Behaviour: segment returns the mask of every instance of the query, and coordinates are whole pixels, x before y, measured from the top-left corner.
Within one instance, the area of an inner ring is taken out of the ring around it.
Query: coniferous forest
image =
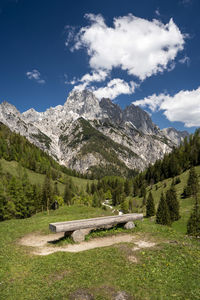
[[[194,167],[200,164],[200,136],[198,130],[170,153],[165,155],[163,159],[150,166],[143,172],[139,173],[133,177],[127,178],[112,176],[108,176],[94,180],[88,180],[85,190],[81,190],[74,184],[70,175],[83,178],[94,177],[90,175],[83,175],[59,165],[55,160],[29,142],[25,138],[18,134],[12,132],[4,125],[0,123],[0,158],[9,161],[14,161],[18,162],[17,177],[5,171],[0,167],[0,174],[1,178],[0,187],[0,221],[15,218],[27,218],[40,211],[55,209],[65,204],[68,205],[79,204],[96,207],[101,207],[106,199],[112,206],[122,210],[125,213],[133,212],[139,209],[146,208],[146,217],[151,217],[155,216],[157,224],[170,225],[181,217],[179,211],[179,204],[176,193],[176,186],[180,181],[179,175],[188,169],[190,170],[187,184],[183,190],[182,197],[195,197],[195,202],[194,209],[189,222],[188,229],[188,233],[194,233],[193,221],[198,223],[199,215],[199,201],[198,197],[199,189],[198,177],[195,171]],[[147,193],[148,188],[167,178],[174,178],[170,187],[166,192],[161,194],[160,201],[156,211],[154,200],[151,191]],[[31,170],[37,173],[44,174],[46,178],[39,184],[34,184],[30,182],[26,170]],[[60,193],[58,187],[58,181],[65,185],[64,192]],[[134,197],[142,198],[139,206],[135,203]],[[65,178],[63,181],[63,174],[65,174]]]

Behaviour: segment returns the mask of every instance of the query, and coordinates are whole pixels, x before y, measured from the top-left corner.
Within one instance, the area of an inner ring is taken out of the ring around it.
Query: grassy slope
[[[18,239],[28,233],[37,232],[47,233],[49,222],[93,217],[109,213],[103,210],[78,206],[64,207],[47,215],[42,212],[29,219],[5,221],[0,224],[0,291],[1,299],[70,299],[69,294],[81,288],[86,289],[94,295],[94,299],[112,299],[112,291],[125,291],[137,299],[200,299],[200,293],[199,281],[200,277],[199,266],[200,260],[199,243],[188,238],[170,228],[157,225],[150,221],[139,222],[135,234],[157,241],[158,245],[155,249],[146,249],[135,253],[139,261],[138,265],[131,262],[127,259],[132,245],[126,244],[110,247],[95,249],[79,253],[56,253],[46,256],[34,256],[29,253],[27,248],[17,245]],[[173,241],[167,244],[166,241]]]
[[[186,223],[193,204],[191,199],[181,199],[181,219],[173,224],[171,228],[154,224],[154,220],[146,219],[142,222],[138,222],[137,227],[133,232],[142,238],[152,239],[159,244],[154,248],[138,251],[131,254],[137,256],[138,264],[132,263],[128,260],[133,245],[127,244],[110,247],[95,249],[79,253],[66,253],[58,252],[44,257],[31,255],[26,247],[20,246],[17,242],[19,238],[29,233],[35,232],[48,233],[48,224],[52,222],[100,216],[111,212],[82,206],[63,207],[56,211],[50,211],[50,214],[40,213],[28,219],[22,220],[11,220],[0,223],[0,299],[70,299],[70,294],[80,289],[85,289],[94,295],[94,299],[112,299],[113,292],[124,291],[138,300],[173,299],[200,299],[200,247],[199,242],[185,236]],[[153,195],[157,204],[165,182],[169,188],[171,182],[171,178],[157,184],[158,189],[153,185]],[[176,186],[179,197],[187,180],[188,171],[180,176],[182,182]],[[29,176],[34,180],[41,180],[41,175],[30,172]],[[12,172],[16,169],[11,161],[6,167]],[[196,170],[200,175],[200,166]],[[136,200],[141,203],[141,198]]]
[[[178,231],[182,233],[186,233],[186,225],[192,209],[194,202],[195,201],[191,198],[181,199],[181,195],[185,186],[186,186],[189,173],[189,170],[180,175],[181,182],[175,186],[180,205],[180,212],[181,218],[177,221],[172,224],[172,227]],[[172,178],[161,181],[157,184],[153,185],[152,189],[152,193],[155,203],[156,208],[157,208],[160,198],[162,191],[165,192],[170,188],[172,182]],[[140,205],[142,201],[142,198],[136,197],[134,199],[136,203]],[[200,176],[200,166],[199,166],[195,168],[198,175]],[[148,192],[150,191],[150,187],[148,187],[147,190],[147,198],[148,196]],[[145,214],[145,209],[143,209],[143,213]],[[140,209],[137,210],[140,211]]]
[[[124,291],[138,300],[151,299],[167,300],[172,299],[200,299],[200,247],[199,242],[187,237],[182,233],[191,207],[191,200],[187,199],[181,201],[181,210],[182,218],[171,228],[154,224],[153,220],[146,219],[142,222],[138,222],[138,226],[134,230],[134,234],[147,239],[152,239],[159,244],[154,248],[138,251],[132,254],[136,256],[139,262],[135,264],[128,260],[133,245],[127,244],[90,250],[79,253],[56,253],[46,256],[32,256],[27,248],[17,244],[18,239],[28,233],[35,232],[48,233],[48,224],[52,222],[100,216],[111,212],[82,206],[63,207],[56,211],[51,211],[49,215],[45,213],[40,213],[28,219],[22,220],[11,220],[0,223],[0,299],[7,299],[72,299],[69,294],[81,289],[85,289],[94,295],[94,299],[112,299],[113,292]],[[157,191],[153,188],[154,197],[157,203],[164,182],[161,182]],[[177,186],[180,194],[187,178],[187,173],[181,176],[181,184]],[[167,180],[168,186],[171,180]]]
[[[18,162],[14,161],[7,161],[3,159],[0,159],[0,163],[4,172],[7,172],[15,176],[18,176]],[[33,171],[26,169],[25,169],[28,175],[28,177],[31,183],[34,184],[38,184],[42,185],[44,181],[45,177],[45,175],[37,173]],[[85,190],[86,188],[87,182],[91,182],[91,180],[84,179],[75,177],[69,176],[63,173],[62,174],[63,180],[68,177],[72,178],[73,181],[76,186],[80,189],[81,189]],[[62,195],[64,192],[65,185],[59,182],[58,185],[59,190]]]

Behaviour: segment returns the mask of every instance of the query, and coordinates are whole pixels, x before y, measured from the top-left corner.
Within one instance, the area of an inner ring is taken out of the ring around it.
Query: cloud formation
[[[182,90],[173,96],[166,94],[162,94],[158,95],[154,94],[141,100],[135,101],[133,105],[139,105],[143,107],[148,107],[152,112],[163,110],[165,115],[169,121],[178,121],[183,123],[187,127],[191,127],[195,126],[196,127],[200,126],[200,87],[195,90],[187,91]]]
[[[95,71],[92,72],[92,74],[87,73],[84,75],[79,79],[74,78],[73,80],[69,82],[69,83],[73,85],[78,83],[79,84],[75,86],[74,89],[79,90],[83,90],[87,88],[91,85],[92,82],[100,82],[105,81],[109,73],[103,70],[98,70],[97,72]]]
[[[158,17],[159,16],[161,15],[158,7],[155,11],[155,13]]]
[[[98,88],[97,90],[93,89],[93,91],[96,97],[100,99],[104,97],[104,98],[108,98],[113,99],[120,95],[121,94],[130,94],[134,93],[135,89],[137,86],[137,84],[132,81],[129,83],[121,79],[117,78],[115,78],[108,82],[107,86]]]
[[[190,64],[190,58],[188,56],[184,56],[181,60],[180,58],[179,61],[181,64],[186,64],[188,67]]]
[[[45,82],[45,80],[43,79],[41,79],[41,75],[39,71],[35,69],[34,69],[31,71],[26,72],[26,74],[27,78],[31,80],[35,80],[36,82],[40,84],[44,84]]]
[[[75,37],[75,41],[73,51],[81,48],[85,48],[90,58],[89,63],[91,68],[96,71],[103,70],[110,71],[114,68],[118,67],[127,71],[129,75],[133,75],[137,77],[141,80],[168,69],[170,63],[172,63],[177,55],[177,53],[183,49],[185,35],[181,33],[179,29],[171,18],[168,24],[163,24],[162,22],[155,19],[151,21],[136,17],[131,14],[122,17],[114,18],[113,27],[107,26],[102,15],[87,14],[86,17],[90,22],[90,26],[82,27],[79,32]]]

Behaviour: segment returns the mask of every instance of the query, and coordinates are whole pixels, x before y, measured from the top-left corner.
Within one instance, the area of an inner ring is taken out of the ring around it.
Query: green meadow
[[[127,299],[147,300],[192,299],[200,299],[200,241],[186,236],[186,224],[193,205],[193,199],[181,199],[181,194],[187,181],[188,171],[180,176],[181,181],[176,187],[180,202],[180,209],[181,219],[169,227],[155,224],[154,218],[138,221],[135,229],[127,231],[139,240],[154,241],[155,247],[139,249],[133,252],[134,242],[117,244],[109,247],[103,247],[77,253],[58,252],[44,256],[33,255],[30,247],[19,245],[19,239],[28,234],[36,233],[49,234],[48,223],[108,215],[112,214],[110,210],[75,205],[70,207],[64,206],[55,211],[38,213],[29,219],[4,221],[0,223],[0,299],[53,299],[115,299],[118,292],[125,293]],[[171,183],[171,178],[152,186],[152,192],[157,206],[162,189],[168,189]],[[87,237],[89,241],[103,235],[124,234],[125,230],[118,228],[99,233],[92,233]],[[137,263],[130,260],[131,255],[135,257]],[[138,198],[134,200],[140,203],[142,199]],[[200,167],[196,167],[197,172],[200,173]],[[32,174],[34,179],[40,175]],[[11,168],[12,162],[8,167]]]

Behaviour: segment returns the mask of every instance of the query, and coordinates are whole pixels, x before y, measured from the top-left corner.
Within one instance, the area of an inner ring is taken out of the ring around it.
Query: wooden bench
[[[143,219],[143,214],[131,213],[133,214],[128,214],[113,216],[108,216],[95,218],[78,220],[62,222],[53,223],[49,224],[49,229],[54,232],[58,233],[59,232],[64,232],[66,236],[67,236],[71,235],[74,241],[76,242],[80,242],[85,240],[85,235],[90,234],[88,233],[92,230],[99,229],[106,229],[111,228],[118,224],[126,224],[123,226],[127,229],[130,229],[135,227],[133,221]]]

